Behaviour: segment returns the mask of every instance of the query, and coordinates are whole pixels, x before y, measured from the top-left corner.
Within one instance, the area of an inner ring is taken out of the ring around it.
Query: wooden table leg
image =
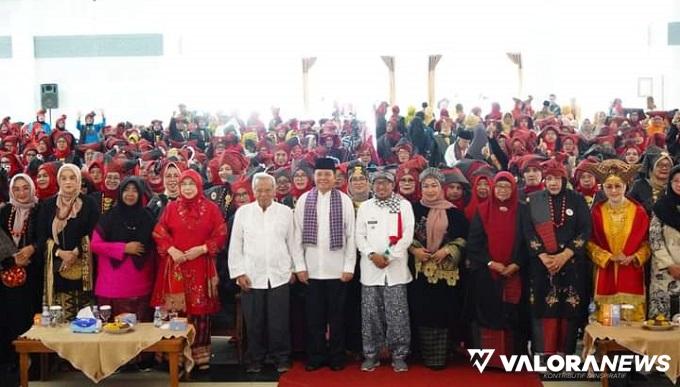
[[[170,385],[172,387],[179,387],[179,352],[169,352],[169,363]]]
[[[45,382],[48,378],[49,372],[49,362],[48,353],[41,353],[39,354],[40,360],[40,380]]]
[[[29,364],[29,354],[26,352],[19,353],[20,369],[20,383],[21,387],[28,387],[29,380],[28,376]]]

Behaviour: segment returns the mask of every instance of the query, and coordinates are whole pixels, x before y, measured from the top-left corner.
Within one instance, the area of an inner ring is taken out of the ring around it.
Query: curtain
[[[389,71],[389,99],[390,105],[396,105],[396,92],[395,69],[395,56],[381,56],[381,58],[387,67]]]
[[[521,53],[517,52],[512,52],[510,53],[506,53],[511,62],[517,66],[518,72],[518,93],[516,97],[521,98],[523,94],[523,74],[522,57]]]
[[[309,71],[316,61],[317,57],[306,57],[302,59],[303,83],[303,98],[304,110],[307,114],[309,111]]]
[[[434,106],[435,94],[435,70],[437,65],[441,59],[443,55],[430,55],[428,61],[428,102],[429,106]]]

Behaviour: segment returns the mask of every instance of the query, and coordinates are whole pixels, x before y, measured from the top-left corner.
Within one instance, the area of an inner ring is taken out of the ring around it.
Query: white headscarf
[[[76,177],[76,185],[77,189],[75,194],[66,195],[63,191],[61,186],[59,187],[59,191],[56,198],[56,212],[52,224],[52,236],[54,241],[58,244],[58,235],[66,226],[68,219],[75,218],[81,209],[83,203],[79,196],[82,178],[80,169],[76,165],[67,163],[60,167],[57,174],[57,183],[61,175],[66,169],[74,173]]]

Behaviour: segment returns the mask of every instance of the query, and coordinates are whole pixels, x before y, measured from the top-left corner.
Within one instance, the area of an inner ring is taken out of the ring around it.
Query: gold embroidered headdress
[[[615,176],[621,179],[628,186],[637,174],[640,168],[640,164],[630,164],[618,159],[608,159],[596,164],[590,165],[589,167],[589,171],[594,174],[598,181],[598,182],[603,183],[609,176]]]

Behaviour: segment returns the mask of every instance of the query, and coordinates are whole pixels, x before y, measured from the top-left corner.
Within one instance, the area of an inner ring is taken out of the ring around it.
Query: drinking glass
[[[100,312],[102,320],[104,323],[108,322],[108,321],[111,316],[111,306],[109,305],[102,305],[100,308]]]
[[[621,320],[620,322],[622,326],[630,326],[633,318],[633,314],[634,312],[635,306],[630,304],[621,304]]]
[[[160,310],[161,315],[161,319],[162,321],[166,321],[168,318],[168,311],[165,307],[161,307]]]

